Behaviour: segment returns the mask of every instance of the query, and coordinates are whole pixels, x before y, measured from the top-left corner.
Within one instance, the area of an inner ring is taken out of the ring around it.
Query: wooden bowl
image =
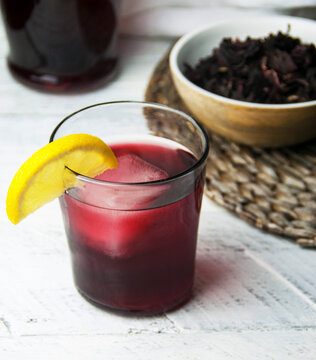
[[[254,38],[263,38],[271,33],[275,34],[279,31],[286,33],[290,24],[290,36],[300,38],[303,43],[315,43],[316,25],[315,21],[293,17],[281,16],[263,16],[259,18],[248,18],[240,20],[219,23],[197,30],[182,37],[174,46],[170,55],[170,70],[175,85],[180,96],[193,115],[198,120],[207,128],[231,140],[252,146],[271,147],[276,147],[297,144],[316,137],[316,100],[293,104],[263,104],[234,100],[214,94],[195,85],[183,75],[183,71],[185,62],[193,66],[202,58],[211,55],[213,49],[219,46],[222,39],[226,37],[238,38],[243,41],[247,36]]]

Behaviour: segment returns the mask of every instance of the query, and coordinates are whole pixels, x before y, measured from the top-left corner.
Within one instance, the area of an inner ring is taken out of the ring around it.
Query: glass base
[[[102,87],[116,75],[118,62],[117,57],[100,62],[88,71],[82,74],[74,76],[69,76],[52,74],[34,71],[22,68],[14,64],[8,60],[7,63],[10,72],[15,79],[21,83],[36,90],[53,93],[75,93],[89,91]]]
[[[132,306],[130,307],[126,307],[122,308],[109,305],[103,303],[92,298],[76,286],[77,290],[82,297],[87,301],[93,305],[101,309],[105,310],[109,310],[116,313],[126,315],[142,315],[140,316],[152,315],[150,316],[157,315],[169,311],[173,311],[179,308],[189,301],[192,295],[192,287],[182,296],[175,301],[171,303],[157,305],[149,307],[145,305],[141,308],[140,306],[136,308]]]

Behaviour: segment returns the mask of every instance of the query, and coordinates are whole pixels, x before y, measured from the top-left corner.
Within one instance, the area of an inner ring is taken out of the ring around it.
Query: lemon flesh
[[[14,224],[16,224],[43,205],[62,195],[65,190],[75,185],[76,176],[65,176],[67,167],[76,172],[89,177],[94,177],[109,169],[117,167],[117,160],[111,149],[100,139],[94,136],[86,134],[73,134],[58,139],[46,145],[35,153],[23,164],[15,175],[9,188],[6,201],[6,209],[9,220]]]

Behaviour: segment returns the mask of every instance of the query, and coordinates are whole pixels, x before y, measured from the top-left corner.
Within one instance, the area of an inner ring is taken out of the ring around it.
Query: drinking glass
[[[119,167],[125,165],[124,181],[93,179],[67,169],[68,173],[77,178],[77,185],[67,191],[60,199],[65,228],[69,243],[75,284],[80,293],[91,301],[109,308],[151,314],[168,310],[186,301],[190,296],[193,283],[198,226],[205,175],[205,168],[208,151],[207,135],[198,123],[185,113],[161,105],[141,102],[113,102],[89,106],[70,115],[59,124],[51,135],[51,141],[72,133],[85,133],[97,136],[106,142],[117,156]],[[135,182],[141,172],[146,180]],[[147,180],[152,176],[159,174],[159,179]]]
[[[6,31],[10,50],[7,61],[10,72],[19,81],[33,88],[50,91],[59,92],[87,90],[104,84],[114,73],[117,63],[117,56],[116,49],[118,26],[118,13],[119,1],[109,0],[0,0],[1,10]]]

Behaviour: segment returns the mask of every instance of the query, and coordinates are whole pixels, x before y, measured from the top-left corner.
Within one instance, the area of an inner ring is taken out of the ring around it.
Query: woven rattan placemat
[[[316,247],[316,140],[299,146],[276,149],[264,149],[240,145],[229,141],[213,133],[209,133],[210,145],[210,152],[207,165],[206,186],[206,195],[217,203],[236,214],[242,219],[261,229],[294,239],[302,246]],[[168,64],[169,53],[167,53],[157,65],[150,79],[144,100],[164,104],[183,111],[189,113],[179,97],[171,79]]]

